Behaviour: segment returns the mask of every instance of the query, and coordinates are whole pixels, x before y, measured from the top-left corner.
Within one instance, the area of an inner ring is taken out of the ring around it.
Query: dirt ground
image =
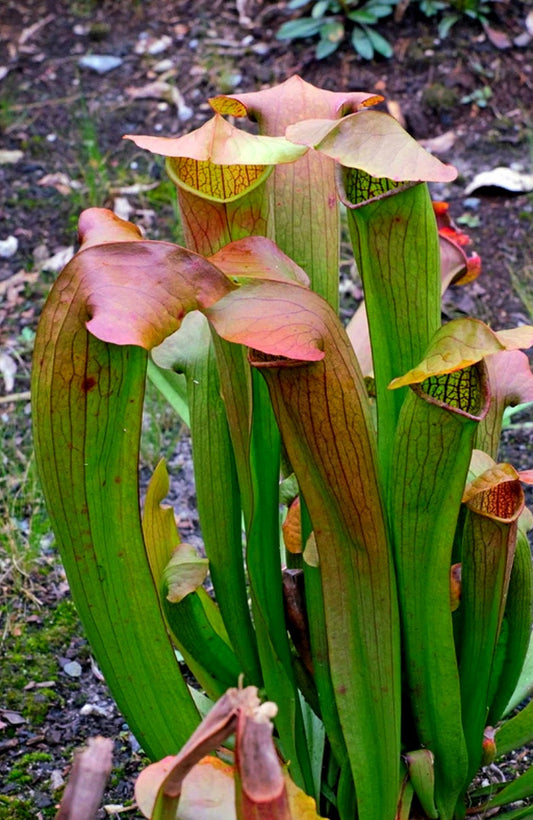
[[[437,38],[435,22],[420,16],[412,3],[400,22],[386,21],[380,31],[394,44],[394,59],[363,63],[346,45],[325,61],[315,62],[312,42],[284,43],[275,40],[275,31],[289,16],[285,3],[256,0],[238,5],[231,0],[136,0],[3,0],[0,17],[0,351],[13,351],[19,338],[31,338],[42,300],[60,266],[58,256],[76,243],[76,213],[89,205],[114,206],[143,226],[150,238],[173,238],[173,201],[162,178],[162,165],[121,138],[124,133],[178,134],[198,126],[210,115],[206,100],[217,93],[256,89],[298,73],[310,82],[332,90],[355,89],[381,92],[391,113],[401,116],[415,138],[429,143],[442,159],[457,165],[459,180],[433,193],[450,202],[452,215],[470,235],[484,263],[481,279],[447,297],[444,311],[449,318],[469,312],[499,329],[529,322],[533,301],[533,197],[529,192],[512,192],[494,186],[466,193],[476,174],[500,166],[511,167],[526,185],[532,169],[533,123],[533,69],[525,22],[533,2],[496,2],[489,32],[476,21],[461,21],[444,41]],[[49,558],[47,582],[35,578],[2,622],[3,647],[28,708],[14,708],[0,696],[0,818],[51,817],[75,747],[89,736],[101,733],[115,738],[115,770],[105,802],[124,807],[131,802],[133,777],[143,757],[97,674],[80,631],[67,631],[74,617],[60,568]],[[52,626],[47,610],[56,612],[50,646],[57,669],[53,680],[32,668],[43,649],[34,641],[33,657],[17,644],[21,618],[37,633]],[[522,425],[504,433],[505,456],[520,468],[531,468],[532,431]],[[27,401],[29,345],[18,353],[18,372],[13,390],[19,401]],[[182,511],[182,523],[195,530],[194,496],[189,476],[182,474]],[[101,74],[79,62],[90,54],[118,57],[118,66]],[[1,425],[10,426],[14,405],[4,399],[0,407]],[[190,462],[186,438],[173,458],[186,467]],[[8,776],[19,765],[21,777]],[[11,583],[3,580],[2,595]]]

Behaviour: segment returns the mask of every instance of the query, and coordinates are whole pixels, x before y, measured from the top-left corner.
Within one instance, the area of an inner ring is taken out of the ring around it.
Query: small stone
[[[134,209],[131,204],[127,197],[119,196],[114,198],[113,209],[113,213],[120,218],[128,221]]]
[[[53,801],[49,795],[43,792],[35,791],[33,795],[33,800],[37,808],[47,808],[53,805]]]
[[[97,717],[109,718],[108,710],[103,707],[96,704],[86,703],[80,710],[80,715],[86,717],[90,716]]]
[[[154,56],[163,52],[169,48],[172,44],[172,39],[168,34],[158,38],[152,37],[143,32],[140,37],[134,48],[134,52],[139,55],[148,54]]]
[[[82,668],[80,664],[76,661],[72,661],[67,663],[63,666],[63,670],[69,677],[77,678],[81,677],[82,672]]]
[[[26,723],[26,719],[21,715],[17,712],[10,710],[2,709],[0,713],[3,719],[12,725],[18,725]]]
[[[162,73],[173,69],[174,65],[173,61],[169,58],[165,58],[156,63],[152,68],[154,72],[158,73]]]
[[[514,38],[513,42],[516,47],[520,48],[524,48],[530,45],[533,38],[529,32],[524,32]]]
[[[136,754],[140,752],[142,747],[138,741],[131,732],[129,732],[128,737],[129,742],[133,753]]]
[[[474,197],[468,197],[464,200],[463,204],[466,209],[475,210],[480,206],[481,202],[480,198]]]
[[[104,74],[116,68],[122,64],[123,60],[118,57],[110,55],[99,55],[94,54],[81,57],[78,62],[81,67],[90,69],[99,74]]]
[[[63,787],[65,783],[65,781],[60,770],[55,769],[51,772],[50,779],[50,787],[52,791],[56,791]]]
[[[10,258],[15,255],[18,249],[18,240],[15,236],[11,235],[4,240],[0,240],[0,257],[5,259]]]

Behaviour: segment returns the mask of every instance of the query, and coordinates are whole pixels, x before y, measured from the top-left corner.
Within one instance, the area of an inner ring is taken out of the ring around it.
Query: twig
[[[26,401],[30,400],[31,396],[30,391],[25,391],[23,392],[10,394],[8,395],[0,396],[0,404],[8,404],[12,402],[22,401]]]

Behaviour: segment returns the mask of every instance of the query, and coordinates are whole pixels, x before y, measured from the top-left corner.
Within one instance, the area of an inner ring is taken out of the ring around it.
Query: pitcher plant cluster
[[[533,595],[532,566],[526,531],[532,526],[521,485],[533,476],[497,459],[505,408],[533,400],[533,376],[524,350],[533,345],[532,326],[495,332],[476,318],[441,322],[441,293],[449,284],[469,281],[479,273],[480,259],[465,252],[467,238],[453,230],[444,204],[432,204],[426,182],[452,182],[457,172],[423,150],[391,116],[374,109],[378,95],[323,91],[295,76],[275,88],[210,99],[213,117],[197,130],[179,138],[130,136],[139,147],[167,157],[167,170],[177,188],[186,246],[144,239],[138,228],[103,209],[86,209],[79,219],[81,249],[60,274],[43,311],[36,340],[33,374],[33,413],[37,462],[63,563],[94,655],[128,724],[154,763],[138,780],[138,801],[147,817],[379,820],[456,819],[501,807],[509,819],[531,816],[521,801],[533,793],[533,767],[509,784],[471,789],[478,768],[533,739],[533,704],[513,713],[533,686],[529,649]],[[170,483],[163,460],[154,472],[140,513],[138,465],[146,370],[177,406],[181,402],[191,430],[198,505],[206,557],[180,541],[173,511],[162,503]],[[366,299],[345,328],[339,320],[339,210],[344,205],[355,259]],[[232,124],[245,116],[257,124],[257,134]],[[208,573],[215,596],[203,588]],[[204,755],[224,746],[222,757]]]

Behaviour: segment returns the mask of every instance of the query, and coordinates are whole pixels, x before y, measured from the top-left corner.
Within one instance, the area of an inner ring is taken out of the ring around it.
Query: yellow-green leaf
[[[183,542],[177,547],[164,571],[164,577],[168,588],[167,595],[168,600],[173,603],[179,603],[185,596],[194,591],[203,584],[208,572],[208,559],[199,557],[194,547]]]
[[[505,344],[489,327],[479,320],[469,318],[453,320],[439,329],[436,334],[424,359],[415,367],[402,376],[394,379],[389,386],[390,390],[405,386],[420,383],[430,377],[443,375],[466,368],[478,362],[486,356],[505,349]]]

